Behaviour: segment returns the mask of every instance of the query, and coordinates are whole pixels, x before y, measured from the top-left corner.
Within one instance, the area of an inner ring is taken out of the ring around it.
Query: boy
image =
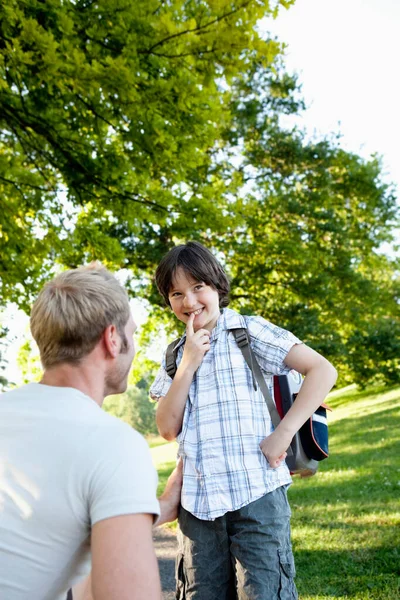
[[[177,439],[184,466],[183,484],[179,520],[179,553],[177,559],[177,598],[194,600],[253,600],[296,599],[297,594],[294,582],[294,565],[290,539],[290,511],[286,492],[291,480],[285,461],[286,451],[295,433],[323,401],[336,380],[336,370],[329,362],[289,332],[273,325],[260,317],[245,317],[227,308],[230,285],[226,274],[213,255],[198,242],[190,242],[174,248],[163,258],[156,272],[156,282],[160,292],[178,319],[186,324],[186,333],[178,343],[177,370],[173,381],[165,371],[165,358],[150,392],[158,402],[156,419],[160,434],[168,440]],[[230,329],[247,327],[251,345],[265,376],[287,373],[293,368],[307,377],[294,404],[274,432],[266,404],[259,388],[254,390],[251,373]]]

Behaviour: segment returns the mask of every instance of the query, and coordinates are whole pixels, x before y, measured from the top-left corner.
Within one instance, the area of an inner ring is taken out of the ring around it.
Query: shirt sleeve
[[[102,447],[98,449],[99,458],[92,467],[89,479],[88,493],[90,521],[92,526],[99,521],[116,516],[131,514],[144,513],[159,515],[160,511],[158,501],[156,496],[158,479],[147,443],[141,435],[126,424],[120,423],[121,427],[110,429],[105,438],[104,433],[98,441]]]
[[[297,337],[290,332],[273,324],[261,317],[250,317],[247,324],[250,337],[251,346],[263,371],[270,375],[279,375],[288,373],[291,369],[286,365],[284,361],[289,351],[294,345],[303,343]]]
[[[164,397],[167,393],[172,383],[172,379],[166,371],[165,366],[166,366],[165,351],[160,368],[152,385],[151,385],[149,393],[151,398],[154,400],[158,400],[160,397]]]

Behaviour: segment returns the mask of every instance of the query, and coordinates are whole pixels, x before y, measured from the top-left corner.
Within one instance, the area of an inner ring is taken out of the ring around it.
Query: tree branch
[[[149,53],[154,56],[162,57],[167,58],[184,58],[188,56],[194,56],[201,57],[201,55],[209,54],[218,52],[219,50],[218,48],[214,48],[210,50],[200,50],[196,52],[190,52],[173,55],[164,54],[160,53],[153,52]],[[231,49],[235,46],[230,46]]]
[[[157,47],[164,44],[169,41],[178,37],[191,33],[197,34],[202,31],[227,18],[238,12],[253,2],[253,0],[248,0],[240,6],[231,10],[231,11],[220,16],[209,22],[204,25],[200,25],[194,28],[185,30],[171,35],[157,42],[152,46],[146,50],[138,51],[138,54],[148,54],[153,53],[153,50]]]
[[[77,93],[76,95],[79,100],[85,105],[92,114],[98,118],[111,127],[116,130],[118,130],[118,126],[115,125],[109,121],[95,110],[92,105],[85,100],[81,95]],[[72,88],[73,87],[69,86],[71,90],[72,92]]]
[[[0,175],[0,180],[4,182],[14,186],[15,187],[19,190],[20,187],[28,187],[37,190],[45,192],[48,192],[49,190],[43,187],[36,185],[28,183],[21,182],[17,182],[4,177]]]

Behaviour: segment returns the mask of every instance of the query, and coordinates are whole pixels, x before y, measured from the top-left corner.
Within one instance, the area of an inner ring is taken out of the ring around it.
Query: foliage
[[[386,360],[380,349],[375,347],[376,338],[371,337],[369,347],[357,343],[357,336],[370,326],[376,329],[379,323],[397,319],[399,296],[398,260],[389,258],[380,252],[381,243],[391,240],[398,213],[393,189],[381,180],[379,158],[365,160],[340,148],[339,141],[334,139],[310,140],[297,128],[283,129],[280,124],[281,114],[299,110],[301,103],[296,100],[295,81],[284,75],[278,78],[255,65],[234,86],[231,109],[234,127],[225,132],[224,153],[211,166],[201,193],[216,197],[224,208],[224,231],[209,223],[207,230],[192,231],[192,235],[205,243],[222,259],[232,280],[232,306],[245,314],[255,313],[293,331],[301,338],[332,361],[338,368],[342,383],[358,378],[360,370],[351,358],[357,355],[358,363],[372,363],[371,378],[378,374],[390,384],[395,380],[383,364]],[[189,237],[178,219],[172,227],[171,242],[183,241]],[[226,183],[221,202],[215,187]],[[240,166],[232,159],[240,156]]]
[[[292,537],[297,573],[296,582],[301,600],[365,600],[395,600],[400,594],[398,577],[400,517],[398,507],[399,476],[398,457],[400,450],[400,439],[392,434],[400,427],[400,388],[370,388],[362,392],[356,392],[353,385],[348,388],[331,394],[328,401],[334,410],[330,415],[330,457],[322,462],[316,477],[303,480],[296,477],[289,491],[289,498],[292,509]],[[175,443],[151,450],[156,466],[161,472],[164,485],[175,464]]]
[[[250,0],[176,0],[166,3],[159,0],[109,0],[64,2],[60,0],[11,0],[0,5],[0,219],[1,269],[0,302],[12,299],[27,310],[31,297],[53,269],[61,265],[72,267],[95,258],[114,268],[130,269],[129,292],[145,296],[154,309],[147,328],[148,339],[162,329],[168,336],[177,325],[168,319],[151,279],[161,256],[176,243],[197,238],[220,256],[232,279],[232,306],[245,313],[257,313],[291,330],[336,363],[343,381],[359,376],[361,363],[373,365],[364,370],[364,381],[379,373],[392,382],[393,359],[379,350],[380,341],[370,333],[382,324],[398,319],[399,290],[398,262],[381,254],[382,243],[391,241],[398,214],[393,188],[382,182],[379,157],[366,160],[342,150],[338,139],[309,140],[290,120],[304,108],[295,77],[285,74],[279,42],[259,33],[256,24],[261,17],[276,15],[279,5],[287,7],[293,2]],[[142,367],[147,379],[155,364]]]
[[[148,391],[150,386],[154,379],[159,368],[159,362],[157,362],[148,357],[145,351],[139,349],[135,356],[129,378],[129,384],[138,387],[139,389]],[[143,347],[143,342],[139,337],[138,343],[139,347]],[[151,345],[147,349],[151,355]]]
[[[384,381],[392,385],[400,383],[400,323],[398,319],[390,318],[382,318],[367,324],[364,330],[357,330],[351,337],[350,342],[354,349],[349,358],[349,362],[357,382],[360,387],[365,387],[370,381]]]
[[[22,344],[18,352],[17,363],[22,379],[23,384],[39,381],[41,379],[43,372],[38,349],[32,337],[28,334],[25,340]]]
[[[167,226],[175,214],[185,214],[191,219],[183,184],[211,162],[209,154],[229,118],[229,82],[246,70],[251,61],[256,60],[266,67],[272,63],[280,48],[277,41],[263,41],[253,27],[262,16],[275,14],[279,4],[290,5],[291,1],[277,2],[271,9],[268,2],[257,0],[176,0],[168,4],[157,0],[109,0],[64,2],[60,0],[11,0],[0,7],[0,159],[2,267],[2,298],[13,299],[25,308],[30,292],[35,291],[43,274],[48,273],[55,260],[71,266],[94,257],[119,267],[130,265],[147,270],[148,253],[144,248],[151,236],[155,255],[163,242],[159,227]]]
[[[142,434],[158,434],[155,422],[155,404],[149,401],[148,393],[145,389],[137,387],[130,386],[124,394],[108,397],[103,404],[104,409],[109,413],[121,419],[133,427]]]

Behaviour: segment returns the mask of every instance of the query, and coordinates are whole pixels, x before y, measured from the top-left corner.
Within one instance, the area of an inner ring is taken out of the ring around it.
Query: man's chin
[[[121,383],[118,389],[119,390],[113,393],[117,394],[121,394],[126,392],[128,387],[127,383],[127,379],[123,382]]]
[[[106,397],[108,396],[121,394],[126,392],[128,387],[127,383],[127,379],[124,380],[124,381],[117,384],[112,382],[108,382],[105,395]]]

